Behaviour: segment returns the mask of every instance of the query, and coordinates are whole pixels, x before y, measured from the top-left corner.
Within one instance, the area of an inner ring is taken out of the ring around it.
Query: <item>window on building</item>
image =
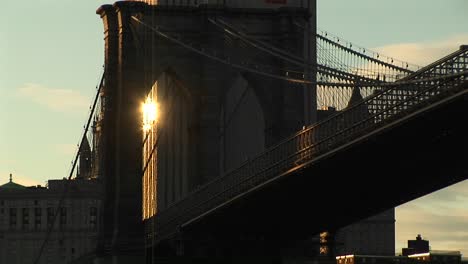
[[[17,222],[17,209],[15,208],[10,208],[9,221],[10,228],[16,228]]]
[[[22,228],[24,229],[28,229],[29,225],[29,208],[22,208]]]
[[[38,205],[38,200],[34,200],[34,205]]]
[[[34,216],[35,229],[37,230],[41,228],[42,208],[35,208],[34,211],[35,218]]]
[[[60,226],[63,227],[67,224],[67,211],[65,207],[61,207],[60,210]]]
[[[54,208],[50,207],[48,207],[47,210],[47,225],[49,229],[53,224],[54,216]]]
[[[95,207],[90,207],[90,225],[92,229],[95,229],[97,226],[97,208]]]

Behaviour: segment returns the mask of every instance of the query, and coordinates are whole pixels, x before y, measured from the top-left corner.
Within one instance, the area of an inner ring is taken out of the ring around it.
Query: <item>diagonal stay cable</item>
[[[280,58],[288,62],[292,63],[301,67],[307,67],[309,68],[313,66],[312,64],[308,64],[304,63],[304,60],[294,55],[290,54],[289,57],[292,57],[293,59],[287,57],[274,51],[272,46],[265,43],[261,41],[253,39],[244,33],[238,30],[234,31],[234,28],[230,25],[228,26],[232,28],[230,28],[224,23],[220,20],[217,21],[213,19],[209,18],[208,20],[213,24],[223,30],[227,33],[238,38],[252,46],[269,54]],[[219,22],[223,23],[223,25],[221,25]]]
[[[236,68],[250,72],[269,77],[297,83],[311,84],[312,82],[306,80],[287,77],[265,72],[247,67],[241,65],[236,63],[230,62],[230,61],[207,53],[194,47],[187,44],[167,34],[162,32],[156,27],[151,26],[132,15],[132,19],[146,27],[150,29],[154,32],[160,36],[169,40],[177,44],[198,54],[219,62],[230,66]]]
[[[250,36],[230,23],[229,23],[222,19],[218,18],[213,22],[219,23],[226,28],[230,29],[230,31],[234,31],[240,36],[245,39],[249,40],[249,41],[254,43],[265,47],[269,50],[276,52],[279,55],[285,56],[295,60],[303,63],[304,65],[304,58],[293,54],[285,50],[276,47],[263,41],[254,38]],[[214,21],[210,18],[210,22]]]
[[[46,236],[41,246],[38,254],[36,258],[33,263],[38,264],[40,260],[44,250],[49,240],[55,224],[59,211],[62,206],[64,202],[70,181],[72,177],[78,161],[80,154],[81,145],[85,138],[91,124],[99,97],[101,89],[104,83],[105,73],[103,73],[94,100],[90,114],[87,121],[86,127],[80,142],[80,147],[79,147],[74,159],[71,170],[67,179],[65,183],[64,189],[57,206],[52,221],[47,230]]]
[[[227,33],[243,41],[253,47],[288,62],[305,69],[315,66],[310,63],[305,63],[303,58],[297,56],[281,49],[279,49],[263,41],[255,39],[250,36],[244,32],[236,28],[232,25],[220,19],[215,20],[210,18],[209,21],[213,24],[221,29]],[[375,80],[363,76],[352,74],[340,69],[328,67],[323,65],[317,64],[317,72],[326,76],[330,75],[337,78],[344,78],[347,80],[354,80],[356,76],[364,81],[370,82],[374,82]],[[303,75],[305,72],[296,72],[292,70],[286,70],[289,72],[294,72]]]

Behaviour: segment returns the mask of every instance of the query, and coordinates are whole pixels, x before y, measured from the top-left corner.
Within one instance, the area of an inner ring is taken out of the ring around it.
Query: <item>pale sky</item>
[[[49,179],[67,177],[74,155],[102,69],[104,54],[102,21],[94,12],[100,5],[113,2],[94,0],[79,1],[65,0],[32,0],[28,1],[3,1],[0,10],[0,183],[7,182],[9,173],[13,173],[15,181],[24,185],[43,184]],[[468,0],[318,0],[318,27],[359,45],[378,51],[383,54],[421,65],[426,64],[456,50],[462,44],[468,44]],[[396,250],[400,251],[408,239],[413,239],[418,233],[429,239],[433,249],[443,249],[460,250],[468,256],[468,181],[461,183],[398,207],[396,230]]]

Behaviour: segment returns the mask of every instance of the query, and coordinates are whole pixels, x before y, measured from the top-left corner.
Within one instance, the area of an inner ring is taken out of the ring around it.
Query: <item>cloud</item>
[[[415,43],[402,43],[373,48],[373,50],[382,54],[422,66],[424,66],[441,58],[457,50],[461,44],[468,44],[468,34],[458,34],[443,40],[439,40],[427,42]]]
[[[36,103],[57,112],[78,113],[85,111],[89,106],[89,99],[84,96],[78,92],[68,89],[55,89],[46,87],[39,84],[27,83],[22,86],[18,88],[18,94],[23,97],[27,98]]]
[[[396,226],[397,231],[396,250],[401,252],[401,248],[406,246],[406,240],[415,238],[417,234],[421,234],[430,241],[431,248],[437,250],[460,250],[464,255],[468,255],[468,180],[410,202],[398,207],[396,211],[396,217],[397,221]]]

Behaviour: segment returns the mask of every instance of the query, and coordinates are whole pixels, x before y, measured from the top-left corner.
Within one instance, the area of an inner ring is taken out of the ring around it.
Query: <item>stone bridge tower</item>
[[[299,56],[314,60],[315,46],[306,39],[303,29],[295,24],[309,25],[311,31],[315,30],[315,19],[305,7],[307,1],[292,1],[290,6],[284,1],[199,1],[207,4],[195,4],[196,1],[182,1],[177,5],[163,4],[151,5],[141,2],[122,1],[114,4],[101,6],[97,11],[104,23],[105,57],[105,82],[101,96],[103,112],[101,161],[106,191],[103,231],[100,237],[100,253],[111,255],[121,263],[128,261],[125,256],[144,255],[143,248],[151,248],[152,224],[160,211],[165,210],[196,188],[236,167],[315,120],[315,97],[311,96],[310,87],[260,75],[252,71],[235,68],[187,48],[187,43],[197,43],[213,53],[230,50],[232,56],[243,56],[262,64],[286,69],[291,65],[267,54],[255,53],[246,54],[242,41],[229,39],[224,32],[211,23],[210,19],[221,18],[249,32],[262,41],[272,43]],[[157,104],[158,117],[150,126],[143,128],[142,104],[148,100]],[[159,29],[173,36],[181,36],[171,40],[156,33],[154,29]],[[313,81],[315,74],[313,69],[305,73]],[[149,251],[147,257],[155,252]]]

